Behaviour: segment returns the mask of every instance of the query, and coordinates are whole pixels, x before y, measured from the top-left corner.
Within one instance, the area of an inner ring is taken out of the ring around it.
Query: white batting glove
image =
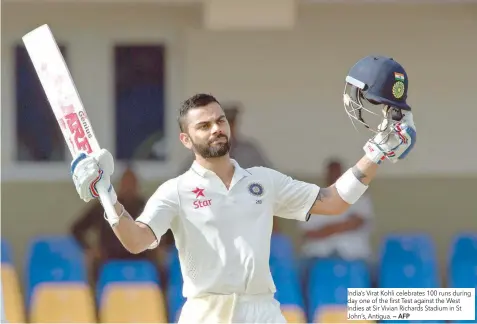
[[[117,201],[117,196],[112,186],[110,178],[114,171],[114,161],[110,152],[102,148],[99,152],[88,155],[84,153],[79,154],[71,163],[71,174],[77,191],[81,199],[87,202],[93,199],[100,198],[96,186],[99,184],[103,184],[107,189],[108,187],[111,201],[114,205]]]
[[[413,119],[412,113],[409,111],[402,111],[403,116],[401,120],[393,125],[388,127],[387,125],[388,121],[385,119],[378,129],[383,129],[383,132],[378,133],[365,144],[363,148],[368,158],[379,165],[385,159],[389,160],[393,163],[395,163],[402,159],[404,159],[413,148],[416,142],[416,128]]]

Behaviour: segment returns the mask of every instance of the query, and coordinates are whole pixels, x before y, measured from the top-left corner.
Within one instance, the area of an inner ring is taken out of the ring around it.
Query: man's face
[[[192,109],[188,112],[186,119],[188,133],[181,133],[180,138],[184,145],[188,148],[193,150],[197,154],[204,158],[213,158],[223,156],[230,152],[230,127],[223,111],[220,105],[215,102],[203,107]]]

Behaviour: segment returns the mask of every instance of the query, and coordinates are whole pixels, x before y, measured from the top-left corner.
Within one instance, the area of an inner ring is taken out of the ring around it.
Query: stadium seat
[[[80,246],[72,236],[66,235],[51,235],[47,236],[39,236],[34,238],[30,243],[27,258],[27,262],[34,263],[41,260],[51,262],[62,260],[68,260],[75,263],[84,265],[85,261],[83,252]]]
[[[149,283],[155,285],[160,285],[160,279],[156,268],[149,260],[113,260],[115,261],[110,261],[104,264],[100,271],[99,277],[96,286],[96,298],[98,305],[101,305],[103,298],[104,289],[109,285],[113,283]]]
[[[449,274],[448,279],[449,287],[454,288],[476,288],[477,292],[477,260],[467,259],[469,260],[454,261],[455,264],[452,266],[452,270]],[[460,321],[457,323],[477,323],[477,319],[472,321]],[[476,310],[477,308],[477,297],[475,300]]]
[[[421,264],[419,260],[418,260],[407,263],[397,263],[388,264],[382,268],[381,272],[379,275],[379,288],[436,288],[440,286],[436,279],[435,273],[430,270],[428,266]],[[431,272],[435,274],[430,276]]]
[[[7,321],[11,323],[22,323],[26,322],[26,317],[22,294],[19,281],[18,275],[13,265],[13,255],[11,246],[5,239],[1,239],[1,281],[2,297],[3,295],[2,301],[5,314]]]
[[[13,264],[13,255],[12,248],[10,244],[7,240],[2,238],[0,243],[1,245],[1,256],[0,254],[1,259],[1,263],[2,265],[9,264]]]
[[[289,323],[301,323],[306,322],[306,317],[303,297],[299,280],[298,274],[294,266],[290,264],[290,259],[280,257],[275,255],[270,257],[270,270],[277,289],[275,296],[276,300],[280,302],[282,311],[285,317]]]
[[[106,323],[116,322],[141,323],[161,323],[168,322],[166,307],[158,273],[156,267],[150,262],[146,260],[132,260],[130,261],[111,261],[105,264],[101,270],[97,286],[96,295],[99,307],[99,313],[100,321]]]
[[[100,321],[103,323],[168,323],[167,314],[162,293],[159,286],[149,283],[112,283],[108,285],[103,294],[103,298],[99,312]]]
[[[169,260],[168,277],[168,288],[166,294],[167,298],[168,312],[169,323],[177,323],[180,313],[185,301],[185,299],[182,294],[183,284],[183,280],[179,261],[178,252],[175,246],[172,246],[168,253]]]
[[[436,268],[437,262],[436,248],[431,236],[423,233],[401,233],[399,234],[390,234],[385,237],[381,245],[380,257],[381,265],[391,260],[397,260],[395,259],[405,260],[411,258],[420,258],[424,263],[429,264]]]
[[[293,244],[290,238],[284,234],[278,233],[273,233],[271,237],[271,249],[270,253],[271,257],[280,259],[293,260],[294,258],[294,249]]]
[[[37,286],[32,297],[30,313],[30,323],[97,323],[96,318],[94,300],[91,290],[86,284],[78,283],[59,284],[55,283],[42,283]]]
[[[432,271],[429,265],[424,264],[421,259],[409,262],[410,263],[399,262],[388,264],[388,266],[383,268],[379,276],[379,284],[380,288],[439,288],[440,286],[438,279],[436,277],[436,271]],[[420,321],[400,320],[399,323],[425,323],[425,321]],[[393,323],[393,321],[382,320],[381,323]],[[446,321],[433,321],[433,323],[443,323]]]
[[[331,307],[333,309],[347,306],[347,288],[367,288],[371,286],[370,272],[366,263],[359,261],[349,261],[329,259],[327,260],[320,260],[313,264],[311,268],[309,283],[307,289],[307,293],[309,304],[307,315],[310,322],[317,322],[325,310]]]
[[[36,286],[41,283],[46,281],[61,282],[82,282],[86,283],[88,279],[86,264],[83,252],[81,248],[73,238],[69,236],[43,236],[34,238],[30,243],[29,250],[26,257],[26,264],[25,279],[26,291],[25,295],[27,308],[29,308],[32,295]]]
[[[436,252],[434,244],[430,236],[426,234],[412,233],[407,234],[398,234],[388,235],[383,241],[381,248],[381,257],[378,268],[379,272],[378,285],[383,288],[400,287],[404,288],[416,286],[414,287],[436,287],[440,285],[440,279],[439,270]],[[394,286],[397,284],[401,286]]]
[[[449,257],[449,265],[451,266],[461,261],[477,260],[477,233],[458,233],[454,238],[450,246]]]
[[[292,305],[281,305],[281,310],[283,315],[288,323],[305,323],[307,322],[306,315],[305,311],[300,307]]]
[[[87,280],[87,276],[84,269],[65,261],[52,264],[47,263],[34,265],[29,269],[30,275],[31,292],[28,307],[31,322],[59,322],[63,323],[70,322],[95,322],[95,310],[93,294]]]

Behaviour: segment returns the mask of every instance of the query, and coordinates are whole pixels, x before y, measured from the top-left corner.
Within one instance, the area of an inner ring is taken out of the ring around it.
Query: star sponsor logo
[[[212,199],[209,199],[201,200],[198,198],[202,197],[206,198],[205,195],[204,191],[205,189],[197,187],[191,192],[194,193],[196,195],[196,199],[193,203],[194,209],[197,209],[210,206],[212,205]]]

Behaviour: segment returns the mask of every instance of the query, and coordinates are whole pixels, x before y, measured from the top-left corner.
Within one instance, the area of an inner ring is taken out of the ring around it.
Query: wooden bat
[[[60,128],[73,158],[82,152],[89,154],[100,150],[100,146],[97,140],[92,127],[74,83],[72,77],[49,26],[45,24],[33,30],[22,37],[23,42],[35,69]],[[109,197],[108,190],[102,183],[96,185],[100,199],[109,221],[113,226],[117,223],[118,218],[113,205]]]

